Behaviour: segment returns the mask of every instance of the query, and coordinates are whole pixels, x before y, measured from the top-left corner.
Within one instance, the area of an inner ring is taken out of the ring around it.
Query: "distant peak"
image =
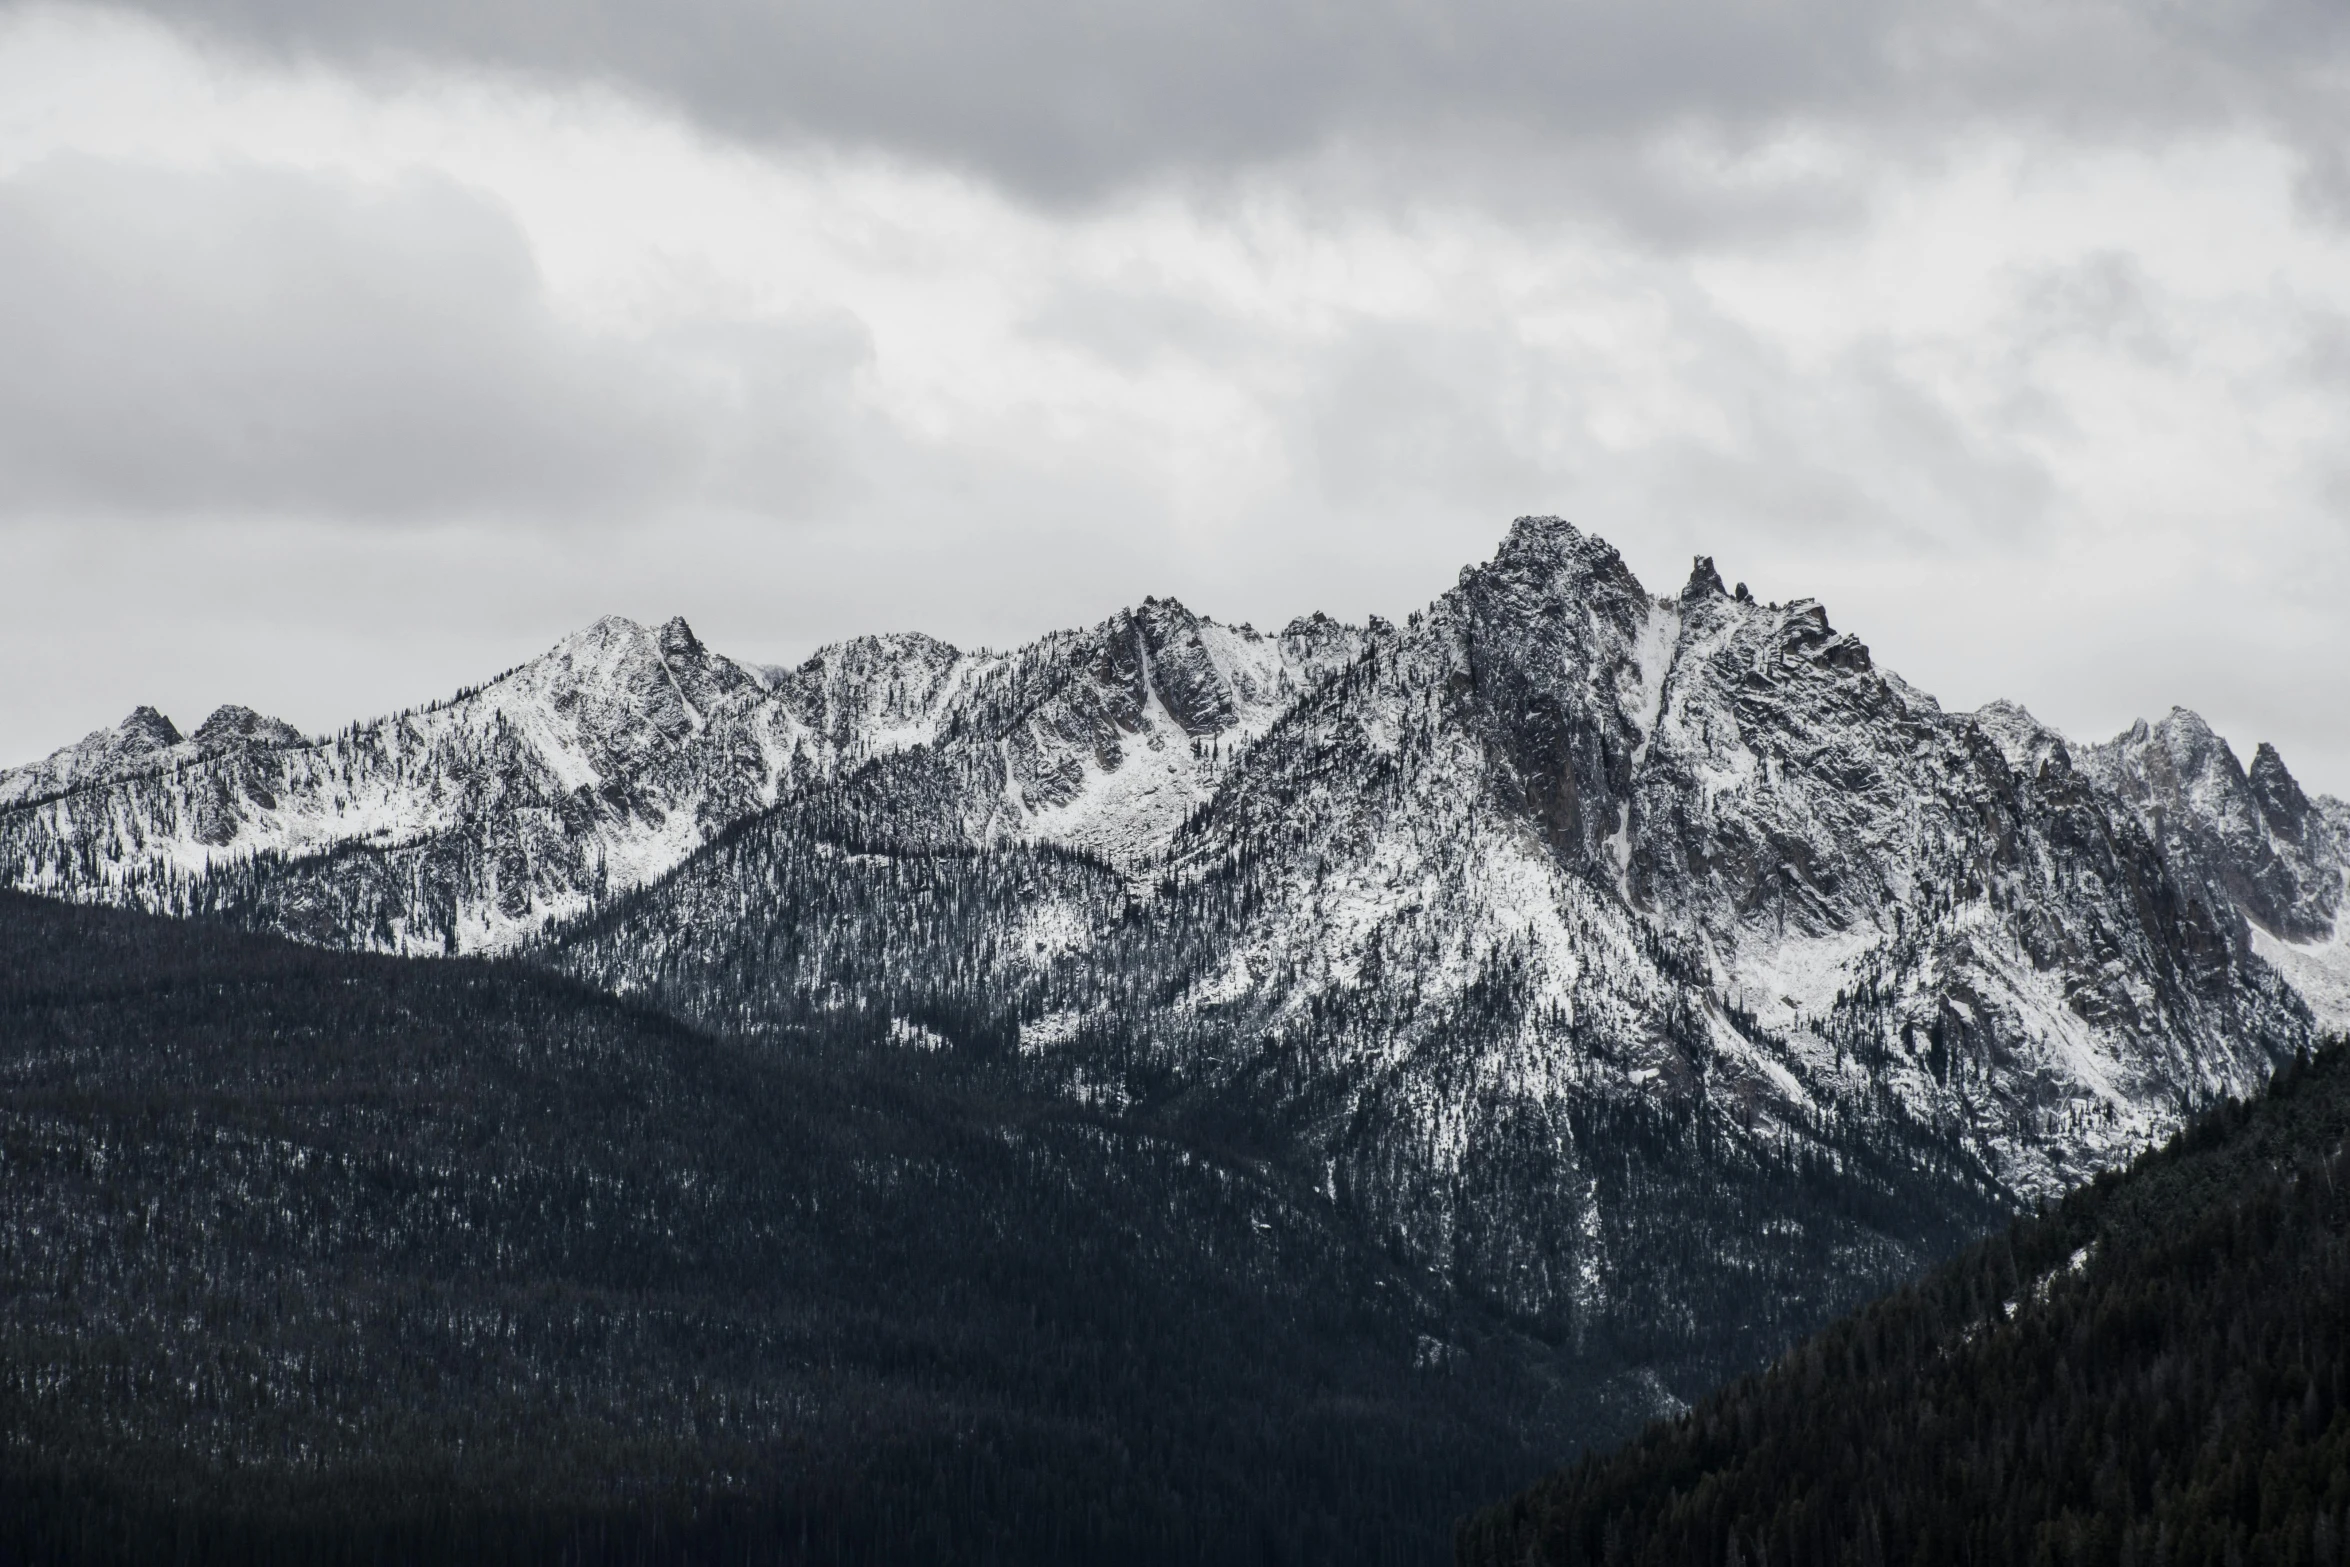
[[[183,737],[171,720],[152,705],[140,705],[117,726],[117,734],[147,747],[159,749],[181,743]]]
[[[580,631],[564,639],[564,643],[573,644],[636,640],[651,635],[644,626],[626,617],[614,614],[608,614],[599,617]]]
[[[922,632],[866,633],[818,648],[794,670],[782,671],[787,675],[818,679],[835,677],[847,673],[869,673],[900,664],[942,667],[961,656],[958,647]]]
[[[2248,775],[2248,781],[2262,813],[2272,830],[2290,839],[2299,840],[2311,807],[2306,794],[2290,773],[2274,745],[2263,740],[2257,747]]]
[[[2028,774],[2035,772],[2052,755],[2067,751],[2062,736],[2041,722],[2019,703],[1999,698],[1971,714],[1976,724],[1999,748],[2010,764]]]
[[[1498,567],[1529,563],[1560,564],[1581,559],[1586,561],[1615,560],[1618,553],[1601,538],[1585,534],[1564,519],[1554,516],[1523,516],[1514,520],[1492,563]]]
[[[2185,756],[2198,755],[2214,747],[2225,750],[2226,744],[2197,712],[2181,706],[2174,706],[2158,721],[2149,727],[2143,720],[2133,726],[2132,735],[2140,741],[2158,740],[2174,754]]]
[[[1726,596],[1726,589],[1711,556],[1699,555],[1694,558],[1691,573],[1681,593],[1681,601],[1686,604],[1703,598]]]
[[[699,658],[705,653],[704,647],[684,617],[680,615],[673,617],[661,626],[658,633],[658,645],[665,656],[672,657]]]
[[[281,745],[297,743],[303,738],[293,727],[278,719],[238,704],[225,704],[214,711],[197,729],[191,738],[200,746],[214,746],[238,743]]]
[[[2241,782],[2246,772],[2226,739],[2214,731],[2198,712],[2175,705],[2157,721],[2138,720],[2111,744],[2136,768],[2167,772],[2183,780],[2203,776],[2231,776]]]
[[[1526,516],[1517,518],[1491,561],[1462,568],[1457,586],[1478,593],[1532,593],[1541,599],[1553,599],[1562,592],[1580,596],[1596,592],[1611,599],[1622,595],[1644,600],[1646,596],[1618,551],[1604,539],[1584,532],[1556,516]]]
[[[1504,542],[1504,550],[1514,547],[1572,545],[1581,541],[1583,536],[1571,523],[1555,515],[1525,515],[1514,519]]]

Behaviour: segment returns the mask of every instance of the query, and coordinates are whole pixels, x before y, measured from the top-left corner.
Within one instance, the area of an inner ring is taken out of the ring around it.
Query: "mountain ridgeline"
[[[1421,1361],[1544,1387],[1539,1416],[1499,1415],[1503,1451],[1549,1458],[1677,1409],[2031,1206],[2121,1164],[2350,1021],[2350,805],[2307,795],[2268,746],[2249,766],[2190,712],[2079,744],[2008,704],[1952,714],[1884,668],[1816,602],[1759,603],[1701,559],[1676,592],[1652,591],[1603,540],[1533,517],[1421,613],[1358,627],[1311,615],[1269,635],[1159,600],[1004,654],[900,635],[843,642],[788,670],[728,661],[686,628],[607,620],[452,701],[311,739],[237,708],[185,737],[152,710],[0,780],[0,883],[365,953],[504,956],[772,1064],[862,1061],[962,1084],[1259,1177],[1434,1303]]]

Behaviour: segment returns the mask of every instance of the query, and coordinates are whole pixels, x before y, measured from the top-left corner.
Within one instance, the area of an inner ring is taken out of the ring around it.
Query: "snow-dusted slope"
[[[248,745],[280,746],[300,743],[302,737],[288,725],[239,706],[224,706],[212,714],[191,737],[183,738],[171,721],[151,706],[141,706],[113,728],[102,729],[36,763],[0,773],[0,807],[23,804]]]
[[[1197,616],[1175,601],[1151,599],[1090,629],[1057,634],[974,668],[940,718],[932,742],[852,779],[833,806],[859,832],[897,844],[974,849],[1043,842],[1088,854],[1132,874],[1152,869],[1183,822],[1206,802],[1228,767],[1294,703],[1352,660],[1368,634],[1320,616],[1301,619],[1274,637]]]
[[[611,884],[631,885],[674,864],[718,826],[764,804],[812,740],[753,673],[705,650],[681,620],[655,630],[608,618],[568,638],[544,655],[453,701],[307,741],[271,721],[213,718],[191,743],[139,752],[37,793],[0,817],[9,881],[18,887],[172,910],[198,905],[222,875],[245,879],[289,860],[325,882],[288,920],[301,934],[342,944],[431,951],[506,945],[550,916],[577,911]],[[24,773],[58,771],[56,758]]]
[[[309,940],[403,951],[502,950],[670,869],[728,824],[888,756],[919,749],[954,772],[964,793],[951,814],[990,842],[1047,838],[1133,867],[1153,857],[1205,794],[1224,758],[1349,650],[1355,632],[1318,619],[1275,638],[1201,619],[1154,600],[1085,632],[1058,635],[1012,655],[966,653],[917,634],[860,638],[825,649],[796,669],[756,669],[709,652],[681,619],[654,629],[607,617],[504,676],[448,702],[309,740],[244,708],[224,708],[187,740],[150,708],[37,764],[0,774],[0,874],[15,887],[180,913],[236,905]]]

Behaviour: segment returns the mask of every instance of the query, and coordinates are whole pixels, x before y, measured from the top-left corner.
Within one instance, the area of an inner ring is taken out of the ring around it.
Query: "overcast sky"
[[[917,629],[1005,646],[1157,593],[1268,627],[1308,610],[1398,616],[1436,595],[1522,513],[1561,514],[1616,543],[1654,590],[1676,589],[1699,551],[1765,598],[1818,597],[1886,663],[1956,708],[2006,696],[2086,739],[2185,704],[2249,752],[2270,738],[2311,787],[2350,796],[2350,7],[2333,0],[1670,0],[998,0],[189,0],[108,8],[0,3],[0,763],[28,760],[151,701],[186,727],[235,700],[315,730],[436,696],[516,663],[600,614],[687,618],[721,651],[780,662],[857,631]]]

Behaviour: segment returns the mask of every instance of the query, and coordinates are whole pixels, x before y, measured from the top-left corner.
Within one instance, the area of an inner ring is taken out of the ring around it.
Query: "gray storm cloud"
[[[138,0],[163,20],[271,51],[381,64],[461,62],[608,82],[651,96],[729,134],[875,145],[978,172],[1033,195],[1083,198],[1140,178],[1293,157],[1347,141],[1406,156],[1388,166],[1405,169],[1434,142],[1558,155],[1580,143],[1608,150],[1580,183],[1604,187],[1604,167],[1638,162],[1625,149],[1663,132],[1694,128],[1732,140],[1811,122],[1898,135],[2015,119],[2066,131],[2139,137],[2219,123],[2258,123],[2299,143],[2316,186],[2342,190],[2340,69],[2350,54],[2350,9],[2328,0],[2261,0],[2204,7],[2161,0],[1707,0],[1457,0],[1377,0],[1343,7],[1320,0],[1012,0],[978,7],[949,0],[668,0],[408,0]],[[1518,182],[1540,184],[1537,166],[1513,160]],[[1635,186],[1612,194],[1635,208],[1648,198]]]
[[[821,462],[821,442],[801,437],[861,345],[766,323],[716,341],[603,339],[551,312],[527,240],[496,203],[442,178],[419,174],[379,187],[279,168],[156,169],[67,155],[0,183],[0,508],[19,513],[152,515],[247,512],[387,520],[475,515],[583,520],[630,515],[684,489],[710,489],[783,504]]]

